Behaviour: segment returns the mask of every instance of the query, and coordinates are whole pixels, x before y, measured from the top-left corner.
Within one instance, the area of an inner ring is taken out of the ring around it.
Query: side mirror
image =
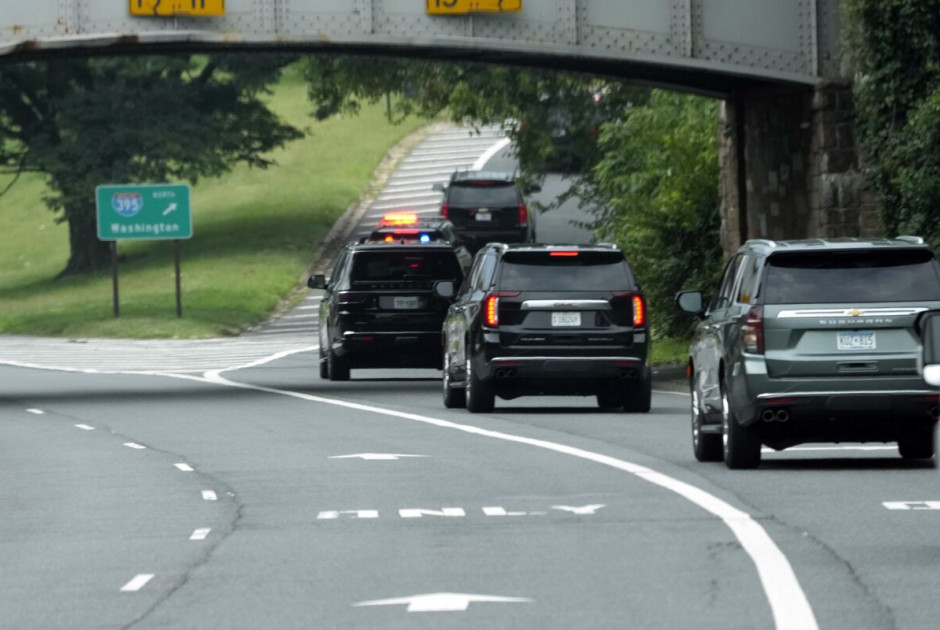
[[[927,311],[920,316],[917,322],[922,344],[921,355],[917,358],[918,370],[929,385],[940,388],[940,311]]]
[[[445,191],[444,190],[444,184],[440,183],[434,183],[431,187],[432,191],[441,192]]]
[[[316,274],[309,277],[307,283],[307,287],[314,289],[325,289],[328,283],[324,275],[322,274]]]
[[[433,287],[434,294],[445,300],[450,300],[456,295],[455,288],[455,283],[452,281],[446,280],[436,281]]]
[[[698,315],[704,312],[704,301],[703,294],[699,291],[684,291],[676,294],[675,302],[679,309],[687,313]]]

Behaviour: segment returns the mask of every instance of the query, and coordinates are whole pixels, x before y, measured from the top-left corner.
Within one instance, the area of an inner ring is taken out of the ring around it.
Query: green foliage
[[[45,201],[70,227],[71,256],[65,272],[74,273],[106,265],[107,247],[96,239],[94,215],[94,189],[98,184],[185,181],[195,183],[201,176],[216,176],[229,170],[236,162],[263,169],[271,164],[264,153],[302,135],[298,129],[283,123],[266,108],[263,98],[289,58],[276,55],[220,55],[208,57],[185,56],[123,57],[95,59],[71,59],[0,66],[0,168],[8,172],[38,171],[47,175],[52,192]]]
[[[603,237],[614,240],[622,247],[642,284],[650,304],[651,322],[659,335],[681,335],[687,332],[688,319],[679,315],[673,304],[674,294],[681,289],[714,286],[720,271],[721,259],[718,184],[719,166],[716,103],[704,98],[654,91],[647,106],[633,108],[622,120],[604,125],[600,139],[602,157],[589,179],[600,198],[609,200],[606,209],[597,222]]]
[[[844,0],[847,37],[858,75],[855,88],[859,140],[869,167],[869,178],[882,202],[884,224],[891,234],[910,233],[924,235],[935,248],[940,246],[940,114],[940,0]]]

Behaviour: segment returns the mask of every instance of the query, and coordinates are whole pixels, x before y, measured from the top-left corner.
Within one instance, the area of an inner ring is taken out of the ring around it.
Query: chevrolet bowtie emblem
[[[861,315],[865,312],[863,310],[855,308],[848,310],[848,314],[852,316],[856,316],[856,317]]]

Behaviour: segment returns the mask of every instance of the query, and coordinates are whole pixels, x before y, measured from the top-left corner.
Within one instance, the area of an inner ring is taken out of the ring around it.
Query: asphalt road
[[[693,460],[686,394],[657,390],[651,414],[602,413],[588,398],[551,397],[498,401],[494,413],[478,415],[442,407],[439,372],[431,370],[354,370],[350,382],[334,383],[317,379],[315,336],[297,332],[228,342],[69,343],[22,339],[0,341],[0,629],[130,628],[427,628],[548,629],[643,628],[915,629],[936,627],[940,608],[940,477],[929,467],[901,460],[893,445],[812,445],[765,455],[761,469],[741,472]]]

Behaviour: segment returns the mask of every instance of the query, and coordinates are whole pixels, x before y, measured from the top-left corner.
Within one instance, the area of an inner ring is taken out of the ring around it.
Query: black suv
[[[900,237],[888,240],[747,241],[729,261],[717,292],[707,307],[700,291],[680,292],[676,298],[681,309],[701,316],[690,349],[689,365],[693,448],[699,461],[724,460],[729,468],[753,468],[760,464],[762,444],[778,450],[806,442],[872,441],[897,442],[901,457],[929,459],[935,454],[932,435],[938,414],[938,394],[925,387],[917,372],[918,343],[915,322],[921,312],[940,307],[940,265],[919,237]]]
[[[337,381],[350,379],[350,368],[441,367],[440,331],[450,300],[435,295],[434,286],[440,281],[461,283],[465,271],[449,242],[439,241],[427,243],[352,243],[347,245],[337,258],[331,276],[316,275],[309,278],[308,287],[326,289],[320,306],[319,353],[319,377]]]
[[[650,409],[651,385],[648,362],[649,338],[645,300],[623,253],[613,245],[579,246],[513,246],[494,242],[479,251],[444,324],[444,349],[443,399],[446,407],[466,406],[470,412],[492,411],[496,395],[507,400],[526,395],[596,395],[599,407],[646,413]],[[447,298],[446,285],[439,285],[438,293]]]
[[[510,173],[464,170],[454,172],[446,186],[437,184],[432,188],[443,191],[444,195],[440,209],[440,216],[452,222],[459,235],[467,241],[472,253],[488,242],[527,243],[535,240],[535,214],[529,211],[522,192]],[[538,187],[532,188],[530,192],[538,192]]]

